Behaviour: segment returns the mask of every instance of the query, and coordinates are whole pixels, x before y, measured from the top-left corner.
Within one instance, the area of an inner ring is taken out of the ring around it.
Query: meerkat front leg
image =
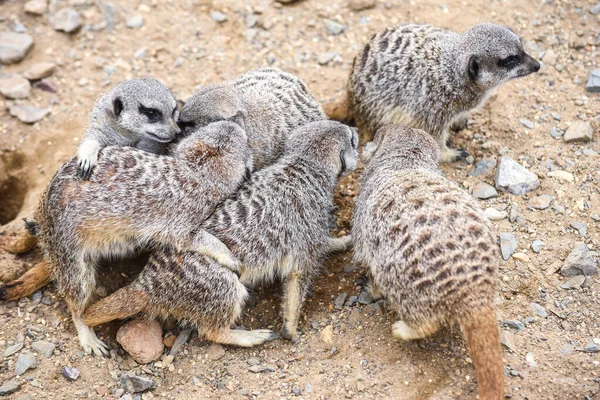
[[[448,163],[455,162],[469,157],[469,153],[464,150],[457,150],[448,148],[449,133],[449,129],[445,128],[440,139],[439,139],[441,162]]]
[[[85,308],[74,299],[70,298],[66,298],[67,303],[71,312],[72,320],[77,331],[79,342],[85,352],[96,356],[107,356],[109,353],[109,347],[97,337],[93,329],[84,323],[82,319],[82,315]]]
[[[91,176],[93,169],[97,162],[99,152],[102,146],[96,139],[84,139],[78,149],[77,154],[78,159],[77,176],[85,180],[89,180]]]
[[[204,230],[200,230],[195,236],[192,244],[187,250],[193,251],[204,254],[213,258],[221,264],[236,274],[239,278],[241,275],[241,263],[231,252],[224,243],[220,241],[217,237]]]
[[[310,282],[308,277],[304,276],[300,270],[294,270],[285,277],[284,285],[283,304],[283,324],[281,334],[286,340],[294,340],[298,337],[297,328],[301,307],[304,301]]]

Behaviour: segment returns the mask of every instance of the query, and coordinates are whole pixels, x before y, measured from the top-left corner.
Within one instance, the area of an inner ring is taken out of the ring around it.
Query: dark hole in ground
[[[12,176],[0,182],[0,226],[8,223],[15,219],[21,210],[24,202],[27,191],[27,187],[25,183],[19,179],[13,176]]]

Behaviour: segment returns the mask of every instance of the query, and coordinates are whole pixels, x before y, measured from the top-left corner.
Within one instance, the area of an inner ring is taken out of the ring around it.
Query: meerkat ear
[[[477,58],[477,56],[473,55],[469,58],[468,65],[468,74],[470,78],[472,81],[476,81],[478,77],[479,73],[479,62]]]
[[[113,111],[116,118],[118,118],[124,108],[122,100],[118,97],[113,100]]]

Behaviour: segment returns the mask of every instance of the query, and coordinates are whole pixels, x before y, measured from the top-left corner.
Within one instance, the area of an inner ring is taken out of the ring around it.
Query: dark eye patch
[[[503,68],[512,69],[518,66],[520,60],[519,56],[515,55],[514,55],[507,57],[498,61],[498,65]]]
[[[161,111],[157,109],[153,108],[149,108],[144,106],[140,104],[139,107],[139,112],[147,117],[150,123],[156,123],[162,121],[163,116]]]
[[[179,120],[177,123],[177,124],[182,131],[185,131],[194,128],[196,125],[196,123],[192,121],[183,121]]]

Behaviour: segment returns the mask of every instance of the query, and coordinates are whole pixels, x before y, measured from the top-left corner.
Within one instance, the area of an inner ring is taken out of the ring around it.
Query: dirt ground
[[[584,91],[589,71],[600,66],[600,17],[588,12],[597,1],[459,0],[375,0],[375,7],[355,12],[346,0],[307,0],[284,6],[269,0],[232,1],[184,0],[173,2],[148,1],[52,0],[44,16],[26,14],[21,1],[0,1],[0,31],[13,31],[20,22],[35,39],[33,50],[19,63],[0,67],[0,76],[21,73],[34,63],[49,61],[58,65],[51,78],[57,93],[46,92],[34,85],[29,100],[0,99],[0,241],[22,230],[20,218],[33,214],[39,196],[55,170],[74,153],[95,99],[111,85],[125,78],[147,75],[159,78],[172,89],[178,99],[186,100],[198,85],[229,79],[251,68],[272,65],[302,77],[318,99],[325,101],[344,89],[354,55],[372,34],[389,25],[402,22],[427,23],[458,31],[485,20],[505,24],[521,35],[529,54],[544,61],[540,73],[503,85],[483,108],[471,115],[468,128],[451,137],[454,148],[466,148],[477,162],[485,156],[509,155],[540,177],[541,186],[523,197],[500,192],[499,197],[483,201],[481,205],[507,211],[514,205],[520,218],[493,222],[498,232],[512,232],[517,240],[516,252],[526,255],[501,261],[498,291],[499,319],[505,341],[506,399],[600,399],[600,354],[582,351],[590,342],[600,344],[600,282],[598,276],[588,278],[581,289],[565,290],[559,286],[567,280],[555,272],[578,241],[597,252],[600,244],[600,222],[592,216],[600,214],[600,96]],[[267,399],[301,397],[324,399],[476,399],[474,372],[459,329],[444,329],[428,339],[409,343],[397,343],[390,334],[395,315],[377,304],[334,307],[334,300],[341,294],[359,296],[361,271],[353,267],[350,253],[329,259],[302,313],[300,340],[294,343],[280,339],[252,349],[224,347],[224,352],[195,337],[176,357],[170,369],[157,364],[139,366],[120,349],[107,359],[83,355],[65,306],[52,284],[30,299],[0,305],[0,384],[13,378],[16,355],[4,356],[5,349],[24,339],[25,350],[41,338],[57,345],[49,359],[37,354],[37,367],[17,378],[22,387],[8,398],[30,399],[119,398],[122,394],[119,377],[123,371],[151,377],[159,386],[140,398],[250,398]],[[247,328],[280,328],[278,285],[257,290],[240,324]],[[340,230],[348,231],[352,204],[358,190],[355,174],[341,181],[337,196]],[[572,144],[550,136],[551,128],[564,129],[579,119],[592,123],[596,134],[593,142]],[[84,27],[73,35],[52,30],[48,17],[67,5],[82,13]],[[7,282],[33,265],[40,257],[37,252],[17,257],[0,251],[0,280]],[[6,108],[13,103],[50,107],[51,113],[39,122],[29,126],[10,116]],[[467,176],[473,165],[463,162],[443,167],[446,176],[469,188],[482,181],[494,185],[493,173],[479,177]],[[531,208],[531,197],[546,193],[554,197],[552,206],[542,211]],[[117,350],[116,323],[100,329],[100,336]],[[69,382],[58,372],[62,366],[76,366],[82,374],[75,382]],[[345,31],[332,36],[323,22],[325,18],[344,24]],[[566,170],[575,176],[571,183],[547,175],[550,170]],[[140,29],[127,29],[125,21],[138,13],[145,21]],[[501,323],[507,320],[527,321],[524,330],[515,330]],[[570,225],[574,222],[585,222],[588,233],[583,237]],[[541,318],[531,306],[532,301],[543,305],[549,316]],[[220,23],[211,18],[211,10],[225,13],[227,20]],[[536,238],[545,242],[540,254],[529,248]],[[109,292],[122,282],[114,279],[104,283]],[[249,371],[251,364],[270,367],[259,373]],[[332,344],[322,338],[332,328]],[[318,60],[334,57],[324,66]],[[115,270],[105,276],[120,276]]]

